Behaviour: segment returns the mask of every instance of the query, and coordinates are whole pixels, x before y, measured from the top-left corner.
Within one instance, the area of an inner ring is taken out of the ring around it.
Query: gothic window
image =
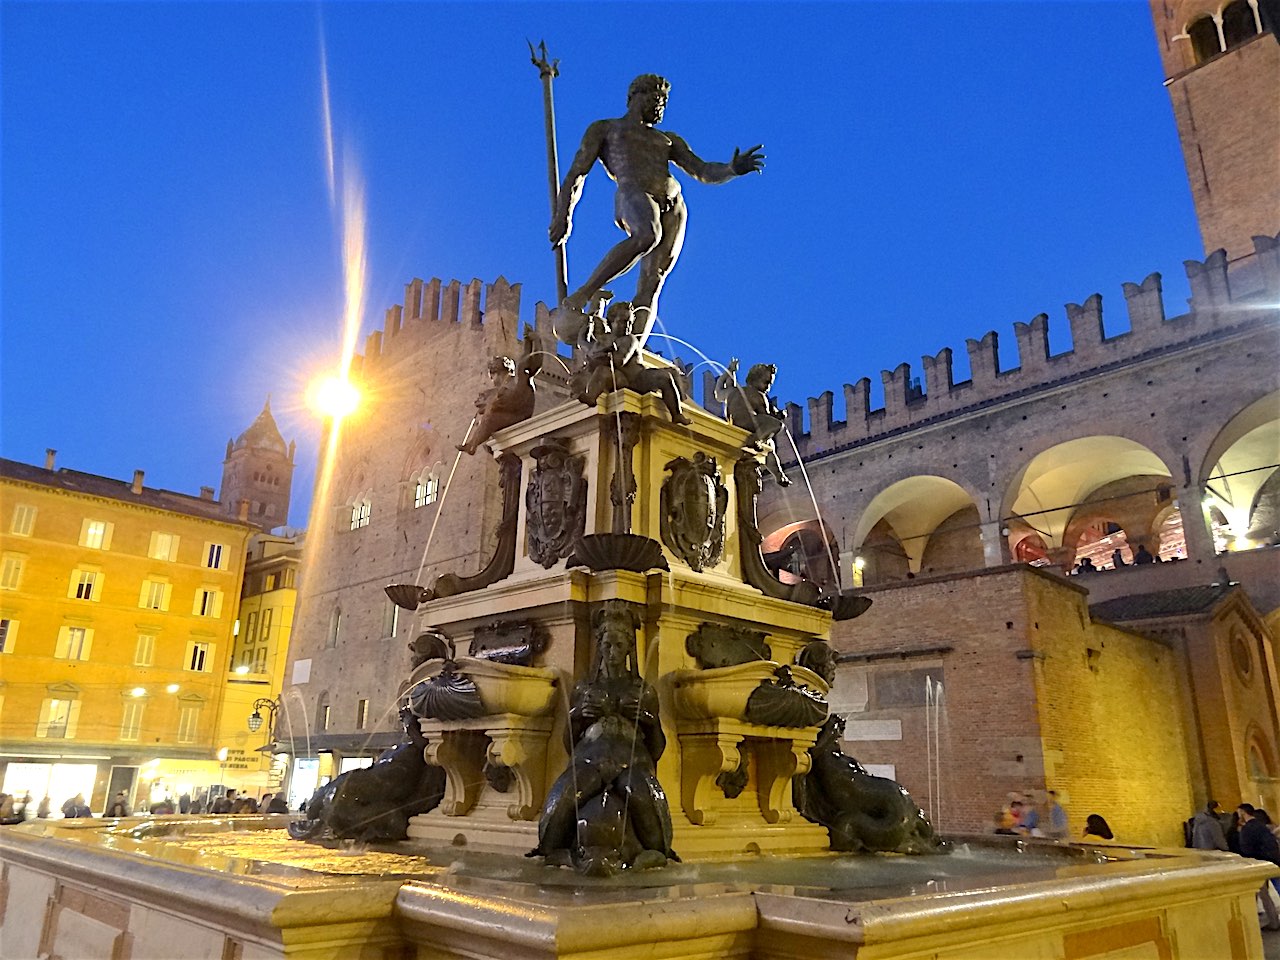
[[[350,529],[354,531],[369,526],[371,515],[371,501],[366,497],[362,497],[354,502],[351,507],[350,524]]]
[[[1194,58],[1196,63],[1202,63],[1221,52],[1221,44],[1217,25],[1212,16],[1205,15],[1188,26],[1187,33],[1191,41]]]
[[[439,492],[439,479],[429,472],[425,472],[415,479],[414,496],[414,508],[420,508],[435,502],[438,498]]]
[[[342,612],[340,607],[335,607],[331,615],[327,642],[326,646],[331,649],[336,647],[340,637],[342,622]]]

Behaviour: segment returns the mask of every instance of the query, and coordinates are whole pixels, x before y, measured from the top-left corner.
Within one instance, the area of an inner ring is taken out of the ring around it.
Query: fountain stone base
[[[654,958],[669,960],[811,960],[968,960],[1021,957],[1123,960],[1263,959],[1254,895],[1274,867],[1231,855],[1184,850],[1147,850],[973,838],[949,857],[838,856],[673,865],[600,882],[522,858],[403,843],[372,848],[300,844],[287,838],[281,816],[215,819],[176,818],[33,822],[0,833],[0,940],[6,960],[45,958],[301,960],[385,960],[408,957],[436,960]]]

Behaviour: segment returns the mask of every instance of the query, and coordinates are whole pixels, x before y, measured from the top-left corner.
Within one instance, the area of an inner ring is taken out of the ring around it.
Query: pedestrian
[[[1046,837],[1056,840],[1065,840],[1068,836],[1068,818],[1065,810],[1059,801],[1056,791],[1050,790],[1047,796],[1047,827],[1044,832]]]
[[[215,801],[210,809],[211,813],[216,815],[227,814],[231,814],[235,801],[236,789],[227,789],[224,794]]]
[[[1001,835],[1015,835],[1019,833],[1022,810],[1022,801],[1017,799],[1011,799],[1006,806],[996,815],[996,828],[994,832]]]
[[[7,793],[0,793],[0,824],[8,825],[22,822],[16,817],[14,797]]]
[[[1083,835],[1084,840],[1109,840],[1114,840],[1114,835],[1105,818],[1097,814],[1089,814],[1086,820],[1086,825]]]
[[[1267,827],[1270,820],[1265,811],[1261,811],[1244,802],[1237,809],[1241,822],[1239,833],[1240,850],[1241,856],[1280,865],[1280,843]],[[1264,927],[1268,930],[1280,930],[1280,915],[1271,896],[1271,885],[1264,881],[1258,895],[1268,922]]]
[[[178,799],[178,809],[181,814],[188,814],[191,810],[191,795],[187,792],[183,792]]]
[[[114,818],[129,817],[131,813],[124,791],[119,791],[105,812],[104,816]]]
[[[271,814],[284,813],[289,812],[286,798],[283,793],[277,793],[271,799],[270,803],[267,805],[266,812]]]
[[[1206,805],[1205,809],[1195,814],[1191,822],[1191,834],[1190,847],[1197,849],[1229,851],[1229,846],[1220,820],[1222,809],[1216,800],[1210,800]]]
[[[1022,813],[1019,819],[1019,825],[1018,832],[1024,835],[1029,835],[1035,837],[1045,836],[1040,828],[1040,813],[1033,802],[1027,802],[1023,807]]]
[[[38,806],[36,816],[40,819],[47,819],[51,817],[51,796],[45,795],[40,802]]]
[[[1134,558],[1133,562],[1137,565],[1152,564],[1156,559],[1148,550],[1144,544],[1140,544],[1134,554]]]
[[[64,818],[79,818],[92,817],[92,813],[86,802],[82,793],[77,793],[75,796],[67,800],[62,806],[61,810]]]

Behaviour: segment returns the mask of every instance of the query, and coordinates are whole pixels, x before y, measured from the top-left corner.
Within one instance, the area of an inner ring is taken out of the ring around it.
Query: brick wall
[[[1207,62],[1170,82],[1169,89],[1205,250],[1226,249],[1232,259],[1252,253],[1252,236],[1273,235],[1280,216],[1280,48],[1270,35],[1261,35]]]
[[[946,830],[987,830],[1011,792],[1042,798],[1045,789],[1056,789],[1069,813],[1072,834],[1079,836],[1087,813],[1102,813],[1122,839],[1137,843],[1181,844],[1180,824],[1193,808],[1175,654],[1158,642],[1089,620],[1085,592],[1067,582],[1025,567],[1005,567],[962,576],[928,578],[866,590],[874,604],[862,618],[834,625],[832,643],[849,658],[840,666],[834,705],[849,717],[848,736],[869,733],[890,738],[847,741],[845,751],[865,764],[893,764],[895,775]],[[926,675],[941,679],[943,690],[936,754],[942,796],[934,796],[927,739]],[[893,722],[900,724],[900,738],[893,738]]]
[[[1049,788],[1057,790],[1069,813],[1073,835],[1079,835],[1088,813],[1104,815],[1118,838],[1128,842],[1181,846],[1181,824],[1195,809],[1186,737],[1187,718],[1179,689],[1180,656],[1175,650],[1158,641],[1113,626],[1089,621],[1085,596],[1055,589],[1048,580],[1027,580],[1027,607],[1032,617],[1035,678]]]

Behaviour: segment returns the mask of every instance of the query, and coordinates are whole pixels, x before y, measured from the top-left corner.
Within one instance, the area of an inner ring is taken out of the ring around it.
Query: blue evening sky
[[[1126,328],[1121,282],[1163,272],[1170,316],[1185,309],[1184,260],[1203,256],[1146,2],[632,3],[2,3],[2,301],[0,454],[36,464],[55,446],[61,465],[124,479],[142,467],[150,484],[190,492],[219,482],[224,443],[252,421],[268,392],[285,436],[299,441],[293,524],[305,525],[319,429],[300,401],[306,380],[337,356],[342,299],[339,221],[326,185],[321,62],[327,57],[335,143],[348,173],[358,170],[367,192],[369,281],[364,332],[374,329],[413,276],[522,282],[525,315],[554,294],[541,90],[525,41],[544,38],[563,72],[555,87],[562,171],[589,121],[623,112],[627,82],[640,72],[663,72],[673,83],[665,124],[710,161],[763,141],[767,171],[714,188],[684,180],[691,219],[683,255],[662,296],[665,326],[717,361],[777,362],[779,398],[799,401],[832,388],[842,416],[841,384],[869,375],[879,398],[879,371],[953,346],[959,378],[967,374],[964,340],[997,329],[1005,364],[1017,365],[1012,323],[1048,312],[1055,352],[1070,346],[1062,305],[1101,291],[1110,331]],[[589,179],[568,252],[573,284],[613,241],[612,186],[598,166]]]

